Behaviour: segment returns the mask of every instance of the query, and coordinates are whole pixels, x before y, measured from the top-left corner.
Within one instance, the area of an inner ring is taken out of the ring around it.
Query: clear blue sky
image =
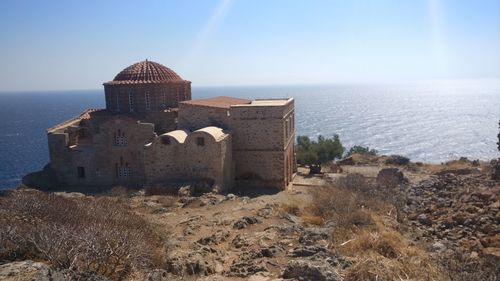
[[[432,79],[479,78],[500,78],[500,0],[328,0],[324,1],[258,0],[158,0],[154,1],[120,0],[66,0],[52,1],[30,0],[0,0],[0,91],[13,90],[90,89],[101,88],[102,83],[111,79],[124,67],[147,58],[168,66],[197,86],[338,83]]]

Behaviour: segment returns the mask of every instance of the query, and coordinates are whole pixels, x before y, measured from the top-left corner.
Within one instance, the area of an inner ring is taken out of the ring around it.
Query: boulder
[[[320,240],[328,240],[333,229],[329,228],[309,228],[304,230],[301,234],[299,238],[299,243],[303,244],[304,245],[311,245],[315,243]]]
[[[261,248],[260,251],[261,255],[264,257],[270,258],[279,256],[280,255],[284,252],[284,249],[281,247],[280,246],[272,245],[272,246]]]
[[[326,252],[328,251],[325,247],[314,245],[310,245],[312,246],[300,246],[294,249],[293,250],[291,254],[292,256],[297,257],[305,257],[312,256],[318,253],[322,252]]]
[[[234,260],[227,273],[228,276],[243,277],[247,277],[255,274],[259,272],[267,272],[268,270],[265,262],[262,258],[263,256],[261,251],[253,250],[244,251],[239,255],[237,259]]]
[[[166,265],[165,267],[167,272],[177,275],[184,275],[184,273],[191,275],[210,275],[222,270],[221,265],[225,256],[224,253],[221,252],[209,247],[205,247],[191,252],[172,252],[166,261]]]
[[[226,241],[230,234],[228,231],[221,230],[217,230],[216,232],[209,236],[201,238],[197,241],[199,244],[206,245],[217,245],[221,243],[222,242]]]
[[[191,185],[188,185],[180,187],[177,193],[179,197],[190,197],[192,196],[194,192],[194,188]]]
[[[261,222],[257,219],[258,218],[245,216],[235,222],[233,226],[233,228],[237,229],[241,229],[245,228],[249,225],[258,223]]]
[[[40,262],[36,262],[29,260],[13,262],[0,265],[0,280],[9,281],[27,280],[46,281],[55,281],[78,280],[101,281],[106,281],[110,280],[105,277],[88,272],[78,272],[70,270],[55,270],[49,267],[49,265]]]
[[[406,165],[409,163],[410,159],[399,155],[391,155],[385,160],[385,164],[390,165]]]
[[[408,181],[405,177],[402,171],[401,171],[397,168],[384,168],[378,173],[376,181],[379,186],[384,187],[392,188],[404,183]]]
[[[267,218],[269,218],[272,213],[273,209],[272,205],[266,204],[266,206],[262,208],[257,211],[257,215],[260,217]]]
[[[252,243],[252,242],[248,236],[241,234],[237,234],[233,240],[232,240],[231,244],[233,247],[238,249],[250,246]]]
[[[337,281],[342,280],[335,270],[331,265],[326,262],[317,261],[301,260],[290,260],[286,266],[283,272],[282,277],[286,279],[295,279],[305,281]]]

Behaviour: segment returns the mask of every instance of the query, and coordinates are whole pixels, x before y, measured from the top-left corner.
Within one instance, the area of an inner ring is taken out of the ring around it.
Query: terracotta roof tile
[[[106,82],[105,84],[111,85],[116,84],[144,84],[157,83],[180,82],[184,81],[179,75],[169,68],[165,66],[155,62],[147,60],[133,64],[126,68],[116,75],[113,81]]]

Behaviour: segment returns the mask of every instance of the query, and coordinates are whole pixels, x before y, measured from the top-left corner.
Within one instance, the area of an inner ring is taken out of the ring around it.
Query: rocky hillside
[[[0,280],[7,280],[308,280],[498,280],[499,274],[500,227],[499,182],[490,180],[488,165],[468,162],[439,165],[425,165],[381,157],[358,157],[335,167],[340,173],[328,173],[311,176],[301,167],[291,190],[271,194],[249,197],[245,190],[226,195],[206,194],[193,197],[190,187],[182,188],[177,195],[151,195],[142,191],[131,191],[119,187],[100,195],[87,195],[76,193],[46,193],[30,190],[9,191],[0,196]]]

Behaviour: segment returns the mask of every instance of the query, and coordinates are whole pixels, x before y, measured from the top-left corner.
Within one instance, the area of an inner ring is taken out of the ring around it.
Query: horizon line
[[[373,85],[396,84],[412,83],[435,82],[472,81],[476,80],[493,81],[500,81],[500,77],[484,77],[480,78],[441,78],[419,79],[390,80],[378,81],[345,81],[329,82],[307,83],[292,83],[284,84],[286,83],[268,84],[236,84],[214,85],[193,85],[192,88],[244,88],[283,87],[302,87],[325,86],[348,85]],[[0,94],[15,93],[40,92],[50,92],[81,91],[104,91],[104,88],[75,88],[71,89],[12,89],[0,90]]]

